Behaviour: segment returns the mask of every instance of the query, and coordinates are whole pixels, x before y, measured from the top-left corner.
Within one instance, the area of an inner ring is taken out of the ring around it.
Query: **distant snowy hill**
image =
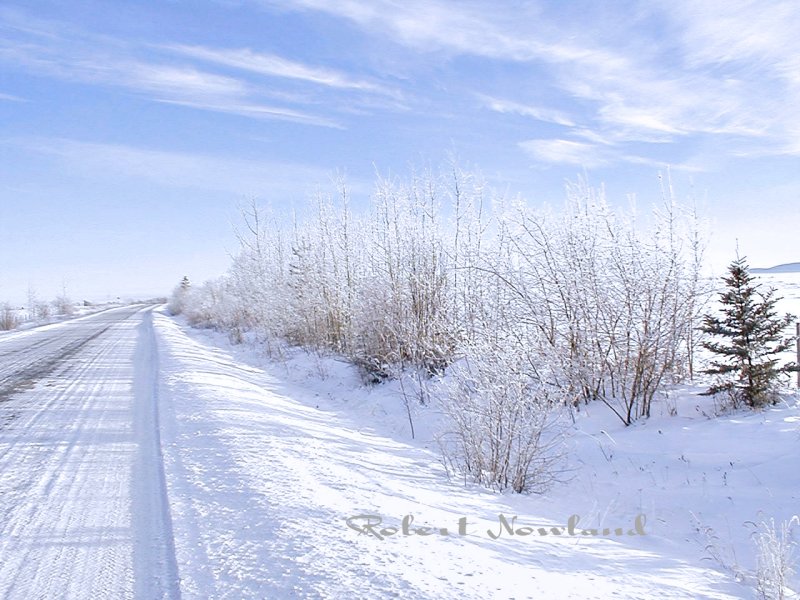
[[[753,273],[796,273],[800,272],[800,262],[794,262],[775,266],[768,268],[752,268],[751,271]]]

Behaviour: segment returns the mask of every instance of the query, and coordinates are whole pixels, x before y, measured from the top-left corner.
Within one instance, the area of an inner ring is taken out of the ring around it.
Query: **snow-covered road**
[[[162,475],[154,397],[155,369],[151,311],[140,307],[127,307],[0,338],[0,598],[157,598],[178,596],[176,569]]]

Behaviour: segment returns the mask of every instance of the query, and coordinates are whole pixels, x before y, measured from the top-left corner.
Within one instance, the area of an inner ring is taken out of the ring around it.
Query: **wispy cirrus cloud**
[[[661,3],[662,7],[676,27],[676,31],[680,38],[682,52],[687,65],[691,67],[704,67],[710,65],[724,65],[729,67],[732,76],[745,74],[747,70],[760,69],[762,76],[765,72],[794,84],[800,83],[800,40],[797,34],[800,23],[800,11],[795,1],[779,0],[768,3],[745,0],[708,0],[701,3]]]
[[[27,101],[23,98],[13,95],[0,92],[0,101],[20,102],[24,102]]]
[[[351,21],[366,31],[425,52],[445,52],[455,54],[468,54],[516,60],[527,60],[553,51],[550,45],[536,37],[523,38],[514,34],[519,22],[536,23],[540,13],[534,2],[515,6],[513,11],[498,11],[492,3],[448,2],[440,0],[410,0],[400,3],[389,0],[341,0],[335,3],[324,0],[291,0],[287,2],[276,2],[272,0],[261,0],[261,4],[268,8],[293,9],[302,11],[315,10]]]
[[[221,49],[198,46],[178,45],[168,45],[163,48],[181,55],[205,61],[267,76],[299,80],[319,85],[340,89],[379,93],[391,93],[387,89],[373,82],[355,78],[343,72],[334,69],[309,65],[272,54],[257,52],[247,49]]]
[[[343,125],[335,120],[287,108],[262,104],[251,104],[241,103],[234,100],[230,102],[206,102],[190,100],[166,99],[157,99],[162,103],[202,110],[232,114],[255,119],[274,120],[281,120],[336,129],[345,129]]]
[[[283,120],[324,127],[343,128],[337,119],[292,106],[282,106],[268,101],[270,96],[279,96],[247,80],[232,75],[211,72],[196,65],[166,60],[158,56],[140,58],[141,48],[94,34],[81,33],[57,24],[34,20],[30,26],[25,26],[25,17],[16,12],[0,11],[0,27],[16,33],[18,37],[10,36],[0,37],[0,62],[18,70],[23,70],[63,80],[92,85],[125,89],[154,101],[204,110],[238,115],[250,118]]]
[[[578,140],[560,139],[537,139],[527,140],[519,143],[519,147],[527,154],[538,162],[551,165],[565,165],[576,167],[594,169],[622,163],[643,165],[657,169],[668,168],[688,172],[699,172],[705,170],[701,163],[689,162],[679,162],[656,159],[626,152],[624,148],[605,140],[585,141]]]
[[[778,0],[768,4],[748,0],[710,1],[701,3],[689,4],[662,4],[664,13],[673,24],[679,40],[683,62],[690,69],[714,70],[718,73],[717,80],[729,85],[724,91],[729,93],[735,106],[733,112],[743,130],[749,128],[753,135],[772,148],[771,154],[800,154],[800,146],[796,141],[800,134],[800,7],[794,1]]]
[[[238,98],[246,96],[249,91],[246,83],[234,78],[206,72],[190,66],[180,66],[112,59],[92,64],[86,69],[79,68],[76,72],[78,76],[88,79],[99,79],[103,81],[170,98]]]
[[[122,88],[147,97],[153,101],[204,110],[262,119],[277,119],[325,127],[342,128],[337,120],[304,111],[270,104],[260,99],[258,91],[248,83],[233,77],[206,72],[192,66],[165,64],[108,56],[94,56],[89,59],[77,56],[49,57],[46,52],[38,53],[27,47],[24,51],[14,53],[18,65],[26,65],[36,70],[58,78],[90,84]]]
[[[257,94],[250,84],[228,76],[207,73],[192,67],[180,67],[150,63],[133,62],[125,66],[124,76],[119,78],[113,77],[109,80],[115,84],[134,90],[148,92],[155,101],[199,109],[232,114],[259,119],[275,119],[333,128],[343,128],[336,120],[291,108],[258,102],[253,99]]]
[[[538,161],[550,164],[563,164],[589,168],[601,167],[610,164],[612,157],[609,152],[597,144],[561,139],[535,139],[520,142],[519,146],[529,155]]]
[[[565,19],[563,7],[544,2],[528,2],[500,12],[492,2],[455,2],[444,0],[410,0],[399,5],[387,0],[343,0],[334,4],[323,0],[292,0],[288,5],[299,11],[319,11],[348,21],[373,38],[389,38],[414,51],[433,55],[472,56],[508,63],[537,65],[535,79],[524,83],[581,101],[581,119],[570,113],[556,117],[536,110],[521,92],[511,101],[489,103],[495,112],[520,114],[565,125],[574,122],[620,144],[646,142],[671,143],[702,136],[719,139],[721,152],[755,142],[777,154],[800,154],[796,140],[800,131],[800,10],[793,0],[778,0],[767,4],[745,0],[711,0],[701,3],[631,2],[627,9],[629,20],[610,20],[601,8],[591,5]],[[555,144],[551,147],[575,152],[579,146]],[[272,6],[271,0],[262,0],[263,5]]]
[[[575,122],[562,112],[544,107],[541,107],[492,97],[481,94],[477,94],[478,98],[484,106],[493,111],[503,114],[515,114],[531,118],[535,120],[552,123],[569,127],[575,127]]]

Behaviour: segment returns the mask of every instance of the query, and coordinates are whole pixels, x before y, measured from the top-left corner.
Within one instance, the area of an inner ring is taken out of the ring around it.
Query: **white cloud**
[[[670,137],[686,133],[671,124],[673,115],[666,114],[662,111],[647,110],[644,106],[630,106],[623,103],[617,103],[604,106],[599,110],[598,115],[601,120],[610,125],[621,126],[628,132],[647,132],[648,136],[658,135]],[[636,137],[630,133],[628,137]]]
[[[99,62],[89,66],[86,72],[90,78],[93,73],[102,72],[104,80],[130,88],[176,98],[222,98],[243,97],[249,92],[247,84],[234,78],[204,72],[192,67],[187,67],[128,61],[120,61],[112,59],[105,62]],[[107,66],[111,66],[114,74],[108,73]]]
[[[611,12],[589,2],[582,10],[533,1],[502,7],[487,1],[408,0],[400,4],[392,0],[288,0],[284,2],[260,0],[260,4],[282,10],[319,11],[354,24],[381,50],[396,43],[415,53],[413,65],[426,58],[438,66],[455,56],[481,57],[489,69],[507,62],[521,79],[517,90],[487,93],[480,66],[457,74],[459,90],[468,89],[487,108],[499,114],[516,114],[574,129],[564,136],[574,143],[594,142],[619,146],[615,152],[606,152],[606,161],[628,155],[621,146],[630,143],[667,143],[718,137],[720,150],[729,155],[747,153],[800,155],[800,35],[800,7],[793,1],[710,0],[698,3],[660,1],[631,3],[628,20],[611,20]],[[279,119],[326,127],[343,127],[336,116],[408,108],[389,101],[399,93],[384,87],[381,82],[342,70],[303,62],[248,48],[222,48],[182,44],[138,46],[73,31],[56,31],[53,24],[35,22],[27,27],[18,14],[14,26],[24,40],[0,40],[0,60],[52,76],[133,90],[156,101],[261,119]],[[404,83],[406,91],[419,97],[415,107],[434,104],[422,95],[447,90],[451,81],[426,88],[417,86],[413,70]],[[321,87],[319,94],[292,94],[298,87],[280,83],[281,78]],[[536,89],[537,102],[525,97],[528,89]],[[557,101],[567,95],[569,113]],[[344,101],[332,92],[352,93]],[[267,85],[253,74],[273,78]]]
[[[261,104],[247,104],[235,101],[225,103],[203,102],[188,100],[155,99],[159,102],[198,109],[231,114],[258,119],[274,119],[337,129],[345,129],[340,123],[334,120],[282,107],[277,107]]]
[[[25,102],[26,100],[22,98],[12,95],[4,93],[0,93],[0,100],[4,101],[19,102]]]
[[[190,66],[150,63],[119,57],[97,55],[90,58],[81,56],[69,56],[53,57],[47,52],[38,53],[30,48],[15,53],[16,65],[24,64],[35,70],[63,79],[101,85],[125,88],[146,96],[155,101],[191,107],[204,110],[241,115],[252,118],[284,120],[319,126],[341,128],[340,124],[332,119],[296,109],[265,104],[259,101],[260,91],[248,83],[233,77],[209,73]]]
[[[800,126],[800,6],[793,1],[754,2],[746,0],[709,0],[701,3],[664,5],[664,14],[674,23],[679,36],[683,61],[689,68],[717,72],[716,81],[725,86],[724,93],[730,100],[732,125],[761,138],[770,146],[772,154],[800,154],[795,139]]]
[[[26,28],[16,23],[23,18],[15,14],[13,18],[13,29],[23,31],[28,37],[21,40],[0,37],[0,62],[4,62],[16,69],[24,69],[64,80],[129,89],[154,101],[261,119],[277,119],[318,126],[338,128],[343,127],[336,120],[293,107],[274,106],[263,102],[263,96],[280,96],[240,78],[206,71],[193,65],[169,63],[164,61],[146,60],[135,57],[136,52],[124,44],[100,36],[59,31],[57,24],[36,22],[36,27]],[[0,11],[0,18],[9,14]]]
[[[478,97],[485,106],[493,111],[504,114],[516,114],[529,117],[533,119],[545,122],[549,122],[570,127],[574,127],[575,123],[567,116],[559,111],[554,110],[491,97],[478,94]]]
[[[332,69],[307,65],[272,54],[261,53],[246,49],[228,50],[208,48],[199,46],[172,45],[163,47],[182,55],[209,62],[269,76],[301,80],[328,87],[372,92],[387,93],[387,91],[379,85],[368,81],[352,78],[345,73]]]
[[[534,159],[545,163],[575,165],[588,168],[600,167],[609,164],[609,151],[602,146],[591,143],[560,139],[537,139],[520,142],[519,146]]]
[[[538,36],[528,37],[515,36],[516,23],[536,23],[539,11],[532,2],[523,7],[518,5],[512,10],[497,10],[496,5],[490,3],[480,4],[469,2],[450,3],[439,0],[410,0],[400,3],[389,0],[341,0],[334,2],[323,0],[293,0],[288,3],[263,0],[262,5],[284,8],[289,4],[299,10],[316,10],[349,20],[371,33],[381,35],[388,34],[391,39],[425,52],[446,52],[522,60],[526,60],[553,52],[551,45],[540,41]]]
[[[580,141],[561,139],[536,139],[524,141],[519,143],[520,148],[536,161],[554,165],[567,165],[593,169],[607,167],[621,163],[638,164],[643,165],[656,169],[670,168],[677,171],[692,172],[704,171],[703,167],[699,164],[658,160],[628,153],[618,146],[596,137],[594,141]]]
[[[400,4],[387,0],[294,0],[289,4],[298,10],[317,10],[348,20],[373,37],[392,39],[418,52],[457,55],[472,55],[500,61],[536,64],[544,68],[550,79],[537,82],[583,101],[585,114],[581,124],[619,142],[677,141],[688,136],[714,136],[759,139],[775,153],[797,153],[791,132],[800,129],[800,8],[794,0],[761,1],[733,0],[710,0],[706,2],[641,2],[628,8],[626,20],[611,20],[604,6],[588,4],[582,12],[530,2],[502,10],[493,2],[455,2],[443,0],[409,0]],[[515,103],[497,101],[491,110],[516,113],[563,124],[574,119],[555,117],[527,105],[522,94]],[[534,76],[541,80],[541,69]]]
[[[701,67],[711,64],[731,66],[749,66],[770,70],[776,75],[794,82],[799,80],[798,66],[800,66],[800,40],[797,35],[800,28],[800,11],[795,0],[783,0],[769,2],[746,0],[706,0],[701,3],[671,3],[663,8],[671,19],[679,25],[684,56],[688,64],[695,67]]]

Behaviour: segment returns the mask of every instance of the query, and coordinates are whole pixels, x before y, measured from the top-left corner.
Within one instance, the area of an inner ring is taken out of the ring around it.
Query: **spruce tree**
[[[736,408],[744,403],[751,407],[757,407],[777,400],[775,387],[781,374],[799,369],[793,362],[779,366],[779,355],[791,348],[796,338],[784,333],[795,317],[789,314],[780,317],[775,306],[781,298],[776,296],[773,288],[764,293],[751,274],[745,258],[738,258],[728,267],[728,275],[723,278],[727,288],[720,294],[721,316],[705,315],[700,330],[716,338],[700,344],[717,356],[705,373],[718,376],[718,381],[706,391],[706,396],[728,391]]]
[[[167,307],[171,314],[176,315],[181,314],[184,310],[186,302],[191,286],[188,276],[184,276],[178,285],[174,288]]]

